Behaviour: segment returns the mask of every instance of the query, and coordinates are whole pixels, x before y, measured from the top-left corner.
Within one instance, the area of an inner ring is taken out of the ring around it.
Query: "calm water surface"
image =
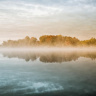
[[[4,51],[0,51],[0,96],[96,96],[96,51],[52,51],[50,52],[46,50],[47,51]]]

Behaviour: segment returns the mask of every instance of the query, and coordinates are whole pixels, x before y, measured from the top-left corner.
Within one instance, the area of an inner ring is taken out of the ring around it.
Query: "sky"
[[[38,38],[43,35],[61,35],[75,37],[79,38],[80,40],[89,39],[92,37],[96,38],[96,0],[0,0],[0,43],[7,40],[12,39],[12,40],[24,38],[25,36],[34,37]]]

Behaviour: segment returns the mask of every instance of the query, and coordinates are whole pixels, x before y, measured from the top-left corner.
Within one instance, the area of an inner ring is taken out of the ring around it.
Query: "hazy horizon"
[[[25,36],[34,37],[38,38],[43,35],[61,35],[59,34],[66,36],[76,37],[81,40],[88,39],[92,37],[96,38],[96,1],[94,0],[0,0],[0,43],[2,43],[4,41],[11,39],[11,40],[24,38]]]
[[[0,0],[0,96],[56,96],[96,96],[96,0]]]

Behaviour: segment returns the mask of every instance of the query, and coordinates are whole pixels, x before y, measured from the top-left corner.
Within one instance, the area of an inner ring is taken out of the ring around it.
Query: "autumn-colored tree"
[[[31,36],[30,43],[30,47],[32,44],[32,46],[36,45],[37,39],[38,38],[32,37]]]
[[[29,36],[27,36],[23,39],[16,40],[12,40],[4,41],[2,44],[2,46],[7,47],[23,47],[28,46],[26,47],[31,47],[34,46],[32,47],[37,46],[48,46],[55,47],[53,46],[62,47],[68,46],[66,47],[71,46],[96,46],[96,39],[94,38],[92,38],[88,40],[83,40],[81,41],[75,37],[66,36],[58,35],[43,35],[45,36],[41,36],[38,41],[37,38],[33,37],[29,38]]]

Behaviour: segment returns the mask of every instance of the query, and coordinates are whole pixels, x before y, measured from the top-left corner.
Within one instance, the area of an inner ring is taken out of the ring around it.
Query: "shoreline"
[[[0,52],[3,51],[46,51],[44,52],[51,51],[96,51],[96,47],[2,47],[0,48]]]

